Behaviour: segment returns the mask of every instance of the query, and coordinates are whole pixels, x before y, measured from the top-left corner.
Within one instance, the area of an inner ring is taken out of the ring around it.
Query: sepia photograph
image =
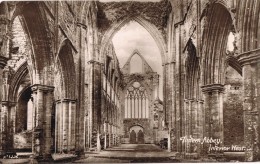
[[[162,163],[209,163],[260,162],[260,0],[56,0],[20,1],[0,0],[0,163],[6,164],[17,163]]]

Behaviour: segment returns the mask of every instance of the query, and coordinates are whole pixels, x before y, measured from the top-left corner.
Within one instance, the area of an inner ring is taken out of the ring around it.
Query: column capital
[[[256,49],[249,51],[241,53],[238,55],[237,56],[239,62],[242,66],[250,64],[256,63],[260,61],[260,48],[258,49]]]
[[[254,111],[244,110],[245,115],[247,115],[258,116],[259,114],[259,112],[258,111]]]
[[[37,92],[35,91],[40,90],[46,92],[53,92],[55,87],[51,86],[43,85],[39,84],[35,84],[31,86],[31,90],[34,92]]]
[[[161,65],[164,66],[171,64],[175,64],[175,61],[170,61],[172,62],[165,62]]]
[[[91,64],[96,64],[103,65],[103,63],[99,61],[94,60],[90,60],[86,63]]]
[[[5,57],[0,55],[0,68],[3,69],[4,69],[4,68],[7,64],[8,58]]]
[[[59,100],[55,100],[56,105],[57,103],[61,103],[61,99],[57,99]]]
[[[215,91],[222,92],[224,91],[224,85],[220,84],[209,84],[211,85],[207,85],[201,86],[202,92],[211,92]]]
[[[68,98],[61,99],[62,102],[68,102],[75,103],[76,101],[76,100]]]
[[[193,102],[194,100],[195,99],[187,98],[189,99],[184,99],[184,102]]]
[[[6,15],[0,15],[0,24],[2,25],[6,25],[10,23],[10,21]]]
[[[188,98],[187,101],[192,102],[196,100],[192,98]]]
[[[2,101],[2,105],[12,107],[16,105],[18,103],[14,102],[6,101]]]
[[[204,103],[204,100],[200,99],[195,100],[200,103]]]

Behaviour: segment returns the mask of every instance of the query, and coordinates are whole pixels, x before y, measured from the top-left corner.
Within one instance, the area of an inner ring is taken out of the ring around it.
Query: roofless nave
[[[225,153],[211,147],[229,147],[236,146],[245,147],[241,154],[246,161],[257,161],[260,157],[259,137],[260,83],[260,49],[259,45],[260,33],[260,0],[200,0],[194,1],[162,0],[147,2],[134,1],[130,2],[80,1],[0,2],[0,86],[1,90],[0,99],[1,104],[0,149],[1,156],[11,151],[31,151],[37,159],[48,160],[53,153],[59,153],[83,155],[85,151],[97,151],[125,143],[151,143],[158,144],[164,138],[168,139],[167,146],[169,151],[176,152],[183,158],[203,158],[211,156],[216,158]],[[158,62],[161,62],[161,73],[149,63],[153,53],[146,54],[138,49],[129,52],[126,63],[120,63],[112,39],[124,26],[128,26],[130,22],[136,22],[149,32],[159,49]],[[183,137],[196,139],[213,138],[208,143],[184,142]],[[234,48],[230,51],[227,46],[231,43]],[[229,40],[230,36],[234,35],[234,42]],[[217,144],[213,139],[223,141]]]

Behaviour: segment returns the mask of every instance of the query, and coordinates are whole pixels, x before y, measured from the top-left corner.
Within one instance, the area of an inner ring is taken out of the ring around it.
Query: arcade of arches
[[[256,161],[260,159],[260,122],[259,118],[260,110],[260,0],[159,0],[147,2],[136,1],[130,2],[80,1],[0,2],[0,124],[0,156],[9,151],[32,151],[37,158],[48,159],[52,153],[75,153],[81,156],[85,151],[94,150],[98,151],[124,143],[151,143],[158,144],[161,139],[168,138],[168,151],[177,152],[183,157],[206,157],[210,154],[222,154],[226,152],[210,150],[208,146],[237,146],[244,147],[242,153],[246,161]],[[150,33],[160,50],[163,74],[159,75],[148,63],[141,53],[137,50],[130,52],[126,64],[120,68],[112,39],[115,34],[122,27],[132,21],[137,22]],[[221,144],[208,143],[186,142],[185,138],[204,139],[204,138],[221,139]],[[228,49],[230,34],[234,35],[233,49]],[[163,98],[158,97],[160,85],[162,85]],[[141,68],[132,67],[138,62]]]

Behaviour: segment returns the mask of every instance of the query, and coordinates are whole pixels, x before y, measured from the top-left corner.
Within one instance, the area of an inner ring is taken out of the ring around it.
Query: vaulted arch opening
[[[203,126],[204,130],[203,137],[209,137],[218,138],[223,142],[220,144],[224,146],[225,139],[224,128],[224,115],[225,109],[223,105],[224,102],[223,99],[225,96],[225,83],[226,63],[228,48],[232,48],[232,43],[228,44],[228,41],[233,42],[229,39],[233,36],[230,36],[230,32],[233,32],[233,24],[231,16],[227,8],[223,5],[219,3],[212,3],[209,7],[202,21],[203,27],[204,25],[202,36],[203,37],[202,44],[202,65],[201,69],[202,73],[202,88],[204,104],[204,113]],[[205,145],[206,149],[209,145]],[[215,152],[212,149],[211,152]]]
[[[191,136],[194,138],[198,139],[203,138],[202,132],[203,122],[203,102],[202,93],[200,88],[201,84],[200,73],[199,57],[198,56],[196,47],[194,45],[192,40],[190,39],[187,44],[187,47],[185,63],[185,81],[184,102],[184,110],[182,116],[183,132],[184,136]],[[195,153],[196,149],[199,145],[200,144],[194,143],[183,142],[182,144],[185,154]]]
[[[218,3],[215,3],[210,6],[210,10],[208,10],[207,15],[204,17],[205,21],[203,21],[205,27],[203,31],[203,39],[202,43],[203,47],[202,49],[203,61],[202,67],[203,73],[203,85],[218,84],[224,84],[224,78],[223,73],[225,69],[225,59],[227,47],[228,37],[232,29],[232,19],[227,9],[223,5]]]
[[[52,131],[53,131],[54,145],[54,153],[71,153],[75,151],[76,143],[76,134],[75,136],[76,130],[76,78],[75,67],[73,57],[73,52],[70,41],[66,39],[62,43],[59,50],[56,60],[55,77],[55,88],[54,92],[55,98],[55,108],[52,112],[52,122],[54,123]]]
[[[225,76],[225,90],[223,98],[223,117],[224,123],[223,121],[224,131],[224,145],[227,146],[235,145],[244,146],[244,127],[243,106],[243,92],[242,81],[242,77],[235,69],[230,66],[227,66]]]
[[[9,47],[9,51],[5,52],[11,54],[6,68],[9,75],[6,78],[7,82],[4,87],[5,93],[5,105],[1,108],[6,112],[0,114],[7,115],[1,125],[1,143],[6,146],[3,150],[24,149],[31,151],[37,156],[42,155],[47,157],[50,153],[51,141],[52,139],[49,132],[51,125],[48,117],[51,112],[53,83],[53,65],[54,61],[50,39],[51,37],[45,13],[42,4],[37,2],[20,2],[16,3],[8,4],[9,9],[8,18],[10,21],[8,34],[10,34]],[[39,144],[32,144],[36,142],[36,139]],[[39,145],[46,145],[44,148]],[[35,135],[40,133],[41,135]],[[39,138],[42,135],[43,137]]]
[[[16,71],[12,76],[12,79],[9,84],[6,91],[7,95],[5,102],[4,109],[8,109],[9,114],[8,121],[9,119],[7,138],[8,150],[12,150],[26,152],[32,152],[32,133],[34,126],[35,115],[33,105],[33,101],[34,103],[31,87],[30,87],[32,83],[29,74],[27,61],[19,66]],[[7,80],[10,75],[11,68],[6,73]]]
[[[141,58],[138,54],[134,54],[131,59],[130,66],[131,70],[130,68],[130,73],[142,73],[143,71],[143,64]]]
[[[100,53],[100,59],[104,61],[104,69],[102,77],[103,82],[102,87],[104,100],[102,103],[101,116],[102,120],[101,134],[104,135],[104,146],[100,147],[108,147],[113,146],[114,141],[118,138],[123,138],[124,142],[122,143],[129,143],[130,141],[129,125],[133,123],[138,123],[145,127],[143,140],[135,143],[153,143],[154,141],[153,131],[154,121],[158,121],[158,119],[154,120],[152,113],[152,105],[156,98],[163,99],[163,93],[162,89],[163,79],[163,73],[162,64],[165,57],[166,44],[160,33],[154,25],[145,20],[140,17],[134,17],[130,19],[126,18],[122,21],[112,25],[110,29],[107,30],[102,38]],[[117,126],[123,123],[125,126]]]
[[[75,93],[76,87],[76,77],[75,66],[73,56],[73,49],[72,49],[70,41],[66,39],[62,43],[59,50],[58,55],[56,59],[56,65],[55,63],[56,68],[55,70],[57,77],[55,77],[55,84],[56,84],[55,88],[56,93],[55,94],[56,99],[71,99],[75,100],[76,92]]]
[[[28,41],[26,46],[31,46],[32,53],[28,55],[32,64],[32,70],[33,84],[53,85],[53,72],[52,68],[54,59],[49,40],[50,36],[50,32],[46,18],[43,12],[42,5],[41,3],[33,2],[27,3],[21,2],[18,3],[13,15],[11,21],[15,21],[18,17],[20,21],[24,31],[26,33]]]

